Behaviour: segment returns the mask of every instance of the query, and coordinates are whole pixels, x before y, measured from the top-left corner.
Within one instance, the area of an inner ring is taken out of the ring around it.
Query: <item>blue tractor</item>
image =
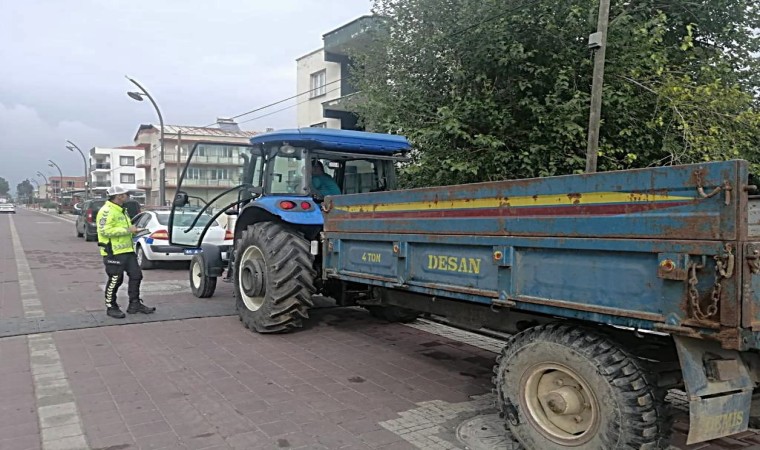
[[[314,128],[273,131],[253,137],[248,145],[233,146],[209,142],[197,143],[190,152],[180,178],[169,224],[171,243],[184,247],[185,254],[194,254],[190,267],[190,280],[193,293],[200,298],[211,297],[215,291],[217,278],[233,283],[237,310],[242,322],[250,329],[262,333],[282,332],[301,327],[316,294],[334,298],[341,305],[354,305],[371,294],[365,289],[356,289],[344,281],[324,282],[320,276],[322,260],[320,239],[323,228],[323,211],[328,211],[332,204],[328,196],[396,190],[396,163],[406,158],[411,146],[404,137],[385,134]],[[208,230],[226,220],[228,230],[234,231],[234,244],[228,247],[203,242]],[[412,320],[417,314],[395,307],[369,306],[371,314],[395,321]],[[186,217],[178,220],[178,214],[194,214],[190,227]]]

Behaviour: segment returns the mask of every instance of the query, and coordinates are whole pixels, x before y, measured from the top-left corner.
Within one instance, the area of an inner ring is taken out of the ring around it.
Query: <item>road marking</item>
[[[47,216],[48,216],[67,223],[72,223],[72,224],[76,222],[76,218],[72,218],[66,217],[60,215],[47,212],[44,212],[40,210],[28,209],[29,211]]]
[[[29,265],[22,246],[15,226],[13,217],[10,217],[10,228],[13,248],[17,269],[21,297],[24,313],[26,318],[39,318],[45,315],[36,290]]]
[[[62,364],[51,333],[28,335],[27,339],[36,400],[36,405],[42,439],[42,450],[84,450],[89,449],[83,432],[82,421]],[[39,318],[45,316],[31,272],[12,217],[10,217],[10,228],[24,313],[27,318]]]

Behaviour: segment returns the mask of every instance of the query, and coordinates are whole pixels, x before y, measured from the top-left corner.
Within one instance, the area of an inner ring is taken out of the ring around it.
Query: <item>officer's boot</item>
[[[122,319],[126,317],[125,313],[120,309],[118,305],[114,303],[112,307],[108,307],[107,310],[107,315],[113,318]]]
[[[141,313],[146,314],[150,314],[156,311],[156,307],[148,307],[143,304],[141,298],[136,301],[131,301],[127,309],[127,313],[132,314]]]

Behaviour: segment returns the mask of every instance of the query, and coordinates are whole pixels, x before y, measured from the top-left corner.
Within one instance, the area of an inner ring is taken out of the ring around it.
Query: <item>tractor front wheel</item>
[[[302,326],[302,320],[308,318],[308,309],[313,306],[311,297],[315,291],[314,282],[317,274],[313,267],[313,257],[310,252],[310,243],[299,234],[282,224],[273,222],[262,222],[250,226],[244,231],[236,244],[234,268],[236,307],[241,320],[248,328],[260,333],[286,332]]]

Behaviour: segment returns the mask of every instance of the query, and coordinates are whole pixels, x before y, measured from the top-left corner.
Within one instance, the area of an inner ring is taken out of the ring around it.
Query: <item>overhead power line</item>
[[[271,107],[313,92],[322,88],[341,81],[343,79],[341,78],[335,80],[318,87],[302,92],[290,97],[282,99],[277,101],[234,116],[230,119],[236,119]],[[216,122],[209,124],[204,127],[209,127],[216,124]]]
[[[258,116],[240,122],[241,124],[249,122],[265,117],[270,116],[275,114],[292,108],[304,103],[308,102],[310,100],[305,100],[286,107]],[[341,88],[336,88],[326,92],[325,94],[329,94],[333,92],[337,91]]]

